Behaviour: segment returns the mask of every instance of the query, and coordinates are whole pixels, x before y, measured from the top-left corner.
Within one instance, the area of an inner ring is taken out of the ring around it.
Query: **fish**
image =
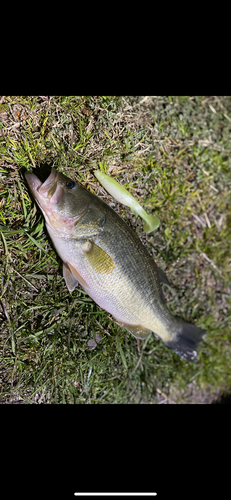
[[[161,287],[161,282],[169,284],[168,280],[164,272],[159,268],[138,236],[110,206],[97,196],[53,167],[47,179],[43,182],[32,172],[26,172],[25,177],[31,192],[42,212],[45,219],[47,231],[58,254],[63,262],[63,275],[67,288],[71,293],[80,284],[83,289],[95,302],[99,306],[113,316],[118,324],[138,339],[145,339],[151,334],[155,334],[171,349],[184,360],[195,362],[198,357],[197,347],[206,334],[204,330],[172,314],[168,308]]]

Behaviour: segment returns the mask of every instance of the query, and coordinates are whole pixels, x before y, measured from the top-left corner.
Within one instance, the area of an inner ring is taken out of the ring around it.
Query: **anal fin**
[[[69,264],[63,263],[63,276],[65,280],[67,288],[71,293],[78,285],[78,281],[71,271],[68,265]]]
[[[125,328],[130,333],[137,338],[142,339],[146,339],[152,332],[152,331],[145,328],[141,325],[125,324],[127,323],[121,322],[117,320],[121,327]]]

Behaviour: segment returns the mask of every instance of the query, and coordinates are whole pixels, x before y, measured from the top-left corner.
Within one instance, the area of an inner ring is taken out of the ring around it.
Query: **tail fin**
[[[175,352],[182,358],[188,361],[192,361],[192,362],[196,361],[197,357],[197,347],[198,345],[206,334],[206,331],[192,324],[185,321],[180,318],[176,318],[178,321],[179,326],[178,330],[178,334],[175,340],[166,343],[167,346]]]

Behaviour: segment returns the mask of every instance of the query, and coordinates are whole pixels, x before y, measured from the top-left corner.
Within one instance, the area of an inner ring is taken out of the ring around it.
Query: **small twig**
[[[210,185],[210,189],[211,187],[215,192],[219,192],[214,186]]]
[[[111,378],[107,379],[107,381],[109,381],[113,380],[117,378],[117,379],[121,380],[121,378],[117,375]]]
[[[26,279],[17,271],[13,268],[10,269],[17,274],[24,280],[33,288],[38,292],[38,289],[33,285]]]
[[[206,227],[206,225],[197,215],[192,212],[191,211],[192,216],[204,227]]]
[[[217,222],[217,223],[220,228],[223,222],[223,220],[225,216],[223,213],[220,218]]]
[[[15,122],[15,119],[11,106],[9,102],[8,105],[8,106],[14,120]]]
[[[215,114],[217,113],[214,107],[210,104],[209,105],[209,106],[212,112]]]
[[[136,152],[135,153],[136,156],[139,156],[145,152],[150,149],[151,146],[148,146],[146,149]]]
[[[94,120],[94,116],[93,115],[90,119],[88,124],[86,128],[86,132],[88,135],[91,131],[93,127]]]
[[[154,96],[145,96],[138,104],[138,105],[142,104],[150,98],[152,97],[156,97]]]
[[[197,195],[197,196],[200,203],[201,207],[204,212],[204,216],[206,220],[208,227],[211,228],[211,225],[206,212],[205,213],[205,208],[203,204],[200,196],[198,192]]]
[[[205,170],[194,160],[195,165],[199,168],[208,176],[209,176],[209,173]]]
[[[4,100],[5,96],[1,96],[0,100],[0,104],[2,104]]]
[[[210,263],[215,270],[223,277],[222,273],[213,262],[204,252],[200,252],[200,255],[204,257],[206,261],[207,260]]]
[[[231,120],[227,114],[225,113],[224,112],[224,117],[229,121],[231,122]]]
[[[208,145],[213,144],[213,140],[212,142],[211,138],[207,139],[198,140],[198,144],[200,144],[205,147],[210,146]]]
[[[224,107],[219,98],[217,97],[219,96],[213,96],[216,102],[217,102],[221,109],[224,109]]]
[[[9,131],[13,129],[14,128],[16,128],[20,126],[21,124],[21,122],[20,122],[18,123],[17,123],[9,127],[7,127],[3,129],[5,131],[3,132],[8,131]]]
[[[208,227],[211,228],[211,225],[208,217],[206,212],[204,212],[204,216],[206,220]]]
[[[158,393],[162,396],[166,398],[166,400],[173,404],[176,404],[176,402],[172,400],[163,392],[159,389],[158,388],[156,389]]]
[[[202,107],[204,105],[211,100],[211,96],[207,98],[202,101],[201,102]]]
[[[142,355],[141,351],[140,340],[141,339],[137,338],[137,345],[139,356],[141,356]]]

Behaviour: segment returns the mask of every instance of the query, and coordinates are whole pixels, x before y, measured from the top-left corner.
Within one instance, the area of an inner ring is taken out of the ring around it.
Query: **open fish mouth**
[[[28,172],[24,175],[27,181],[30,188],[36,197],[36,193],[38,193],[46,198],[50,198],[54,191],[57,186],[57,174],[58,174],[56,169],[52,167],[51,172],[47,179],[43,182],[33,173]]]
[[[52,167],[50,175],[48,177],[45,182],[44,182],[38,187],[38,191],[40,195],[49,198],[53,197],[52,196],[55,192],[57,188],[57,178],[58,174],[57,170]]]
[[[61,199],[63,195],[63,188],[58,181],[58,173],[56,169],[52,166],[51,172],[47,179],[43,182],[33,173],[28,172],[24,175],[32,192],[37,202],[41,208],[48,208],[48,204],[51,205],[58,204]]]

